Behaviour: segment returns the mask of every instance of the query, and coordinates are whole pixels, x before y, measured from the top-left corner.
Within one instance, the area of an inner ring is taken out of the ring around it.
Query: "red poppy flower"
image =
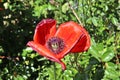
[[[65,64],[60,60],[67,54],[71,52],[73,53],[87,51],[90,46],[90,37],[88,33],[83,27],[76,23],[72,21],[66,22],[62,24],[58,27],[58,31],[56,28],[56,21],[52,19],[43,19],[41,22],[40,21],[36,27],[33,39],[33,41],[30,41],[26,44],[29,46],[34,50],[38,52],[41,55],[51,60],[52,61],[53,61],[57,62],[61,64],[63,70],[67,69],[66,68]]]

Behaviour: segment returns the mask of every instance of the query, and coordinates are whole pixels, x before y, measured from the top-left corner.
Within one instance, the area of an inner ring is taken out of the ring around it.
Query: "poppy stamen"
[[[61,38],[55,37],[51,37],[47,42],[47,43],[46,45],[48,49],[54,53],[58,54],[59,53],[63,50],[65,46],[64,42]]]

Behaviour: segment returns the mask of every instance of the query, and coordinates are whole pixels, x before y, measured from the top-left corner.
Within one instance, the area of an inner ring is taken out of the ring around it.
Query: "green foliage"
[[[0,2],[0,80],[119,80],[120,76],[120,65],[119,61],[120,57],[120,6],[120,1],[118,0],[2,0],[4,1]],[[70,8],[69,4],[71,4],[72,9],[73,8],[80,19],[84,26],[88,31],[91,37],[91,46],[89,50],[87,52],[81,53],[70,54],[66,56],[63,60],[67,66],[67,70],[63,71],[62,71],[61,67],[58,63],[54,63],[41,56],[30,48],[26,46],[26,43],[30,40],[32,40],[33,35],[36,24],[41,20],[45,18],[53,18],[57,20],[57,24],[59,25],[61,23],[72,20],[78,23],[77,19]],[[3,10],[1,10],[2,7]]]
[[[97,59],[101,62],[107,62],[111,60],[111,58],[112,60],[115,55],[114,50],[113,52],[114,46],[107,47],[104,45],[103,44],[103,43],[96,44],[95,42],[92,42],[92,44],[89,50],[90,53]],[[99,47],[99,48],[98,49],[98,47]],[[96,53],[97,53],[97,54],[96,55]]]

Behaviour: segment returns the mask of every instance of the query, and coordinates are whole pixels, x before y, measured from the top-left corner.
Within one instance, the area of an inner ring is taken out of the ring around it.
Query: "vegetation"
[[[119,80],[120,78],[120,62],[119,64],[120,56],[120,0],[0,0],[0,80]],[[79,23],[82,22],[82,23],[89,33],[91,37],[91,46],[89,50],[87,52],[75,54],[70,54],[66,56],[63,60],[66,64],[67,66],[67,70],[63,71],[62,72],[61,66],[57,63],[52,62],[43,57],[39,55],[30,48],[26,46],[26,43],[31,40],[32,40],[34,32],[34,30],[38,22],[45,18],[51,18],[56,19],[58,25],[62,23],[67,21],[71,21],[71,20]],[[75,14],[76,12],[77,16],[73,14]],[[79,19],[76,18],[78,17]]]

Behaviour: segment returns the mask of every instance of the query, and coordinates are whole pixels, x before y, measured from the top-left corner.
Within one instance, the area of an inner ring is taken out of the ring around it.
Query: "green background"
[[[3,0],[0,4],[0,8],[3,8],[3,10],[0,10],[0,80],[120,80],[120,65],[119,61],[120,57],[120,0]],[[79,23],[73,12],[69,6],[69,3],[74,10],[84,26],[89,33],[91,37],[91,46],[89,50],[83,53],[71,54],[67,55],[63,60],[68,68],[64,71],[62,71],[60,64],[52,62],[41,56],[30,48],[26,46],[26,43],[31,40],[32,40],[34,32],[34,30],[38,22],[45,18],[52,18],[56,20],[58,25],[67,21],[71,21],[71,20]]]

